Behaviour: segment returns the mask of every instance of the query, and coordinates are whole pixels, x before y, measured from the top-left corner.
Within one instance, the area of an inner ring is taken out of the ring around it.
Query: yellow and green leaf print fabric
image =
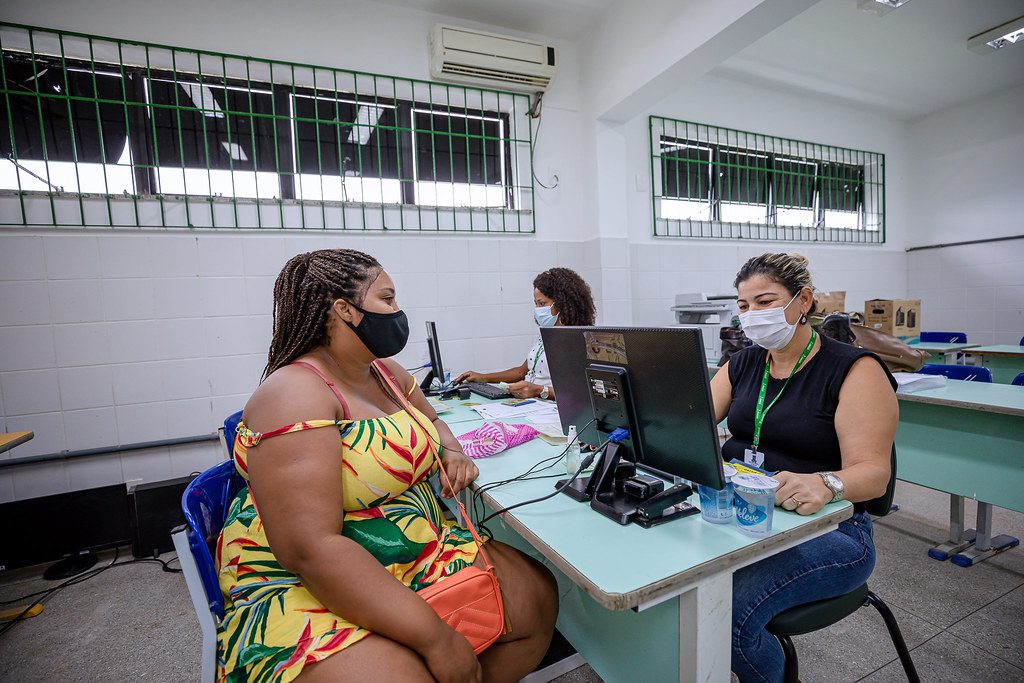
[[[354,421],[318,420],[299,423],[259,435],[240,422],[234,448],[236,468],[247,477],[247,449],[272,436],[313,428],[337,428],[343,437],[341,450],[344,520],[341,533],[366,549],[400,581],[417,591],[473,563],[479,548],[468,530],[445,519],[428,480],[437,463],[437,432],[421,413],[416,421],[404,411],[385,417]],[[328,610],[303,586],[301,578],[285,570],[275,558],[247,486],[234,499],[217,546],[219,581],[226,608],[218,633],[218,680],[223,683],[292,681],[306,665],[318,662],[371,634]]]

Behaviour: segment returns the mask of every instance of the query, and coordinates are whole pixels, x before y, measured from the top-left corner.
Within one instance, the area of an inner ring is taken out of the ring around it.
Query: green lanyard
[[[539,361],[539,357],[544,351],[544,347],[543,343],[541,343],[535,356],[533,362],[529,375],[531,380],[535,379],[536,373],[536,368]]]
[[[810,340],[793,369],[780,390],[766,408],[764,406],[770,375],[771,354],[767,355],[766,364],[760,389],[754,417],[754,432],[752,444],[752,450],[756,453],[758,448],[762,426],[765,416],[782,394],[791,378],[797,371],[810,353],[817,338],[816,332],[812,329]]]

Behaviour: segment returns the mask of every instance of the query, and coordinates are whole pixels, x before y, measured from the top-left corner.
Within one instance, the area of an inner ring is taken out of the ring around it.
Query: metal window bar
[[[880,244],[885,242],[885,154],[768,135],[651,115],[648,122],[651,165],[653,235],[665,237]]]
[[[310,229],[534,233],[533,123],[528,95],[98,36],[0,21],[0,226],[31,226]]]

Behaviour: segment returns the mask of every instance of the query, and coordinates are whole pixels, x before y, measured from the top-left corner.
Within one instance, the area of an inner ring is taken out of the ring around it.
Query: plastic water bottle
[[[582,462],[581,450],[578,439],[575,425],[570,425],[568,431],[567,441],[569,445],[565,455],[565,464],[566,472],[570,475],[575,474]]]

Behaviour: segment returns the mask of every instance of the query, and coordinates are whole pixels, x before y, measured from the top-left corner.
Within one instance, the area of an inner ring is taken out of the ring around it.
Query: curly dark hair
[[[546,270],[535,277],[532,285],[543,294],[553,300],[557,309],[560,322],[568,326],[594,326],[596,312],[590,286],[574,271],[567,268],[557,267]]]
[[[370,285],[383,269],[378,261],[368,254],[350,249],[324,249],[297,255],[285,264],[275,283],[272,339],[263,378],[318,346],[329,343],[328,324],[330,308],[338,298],[354,303],[361,303]]]

